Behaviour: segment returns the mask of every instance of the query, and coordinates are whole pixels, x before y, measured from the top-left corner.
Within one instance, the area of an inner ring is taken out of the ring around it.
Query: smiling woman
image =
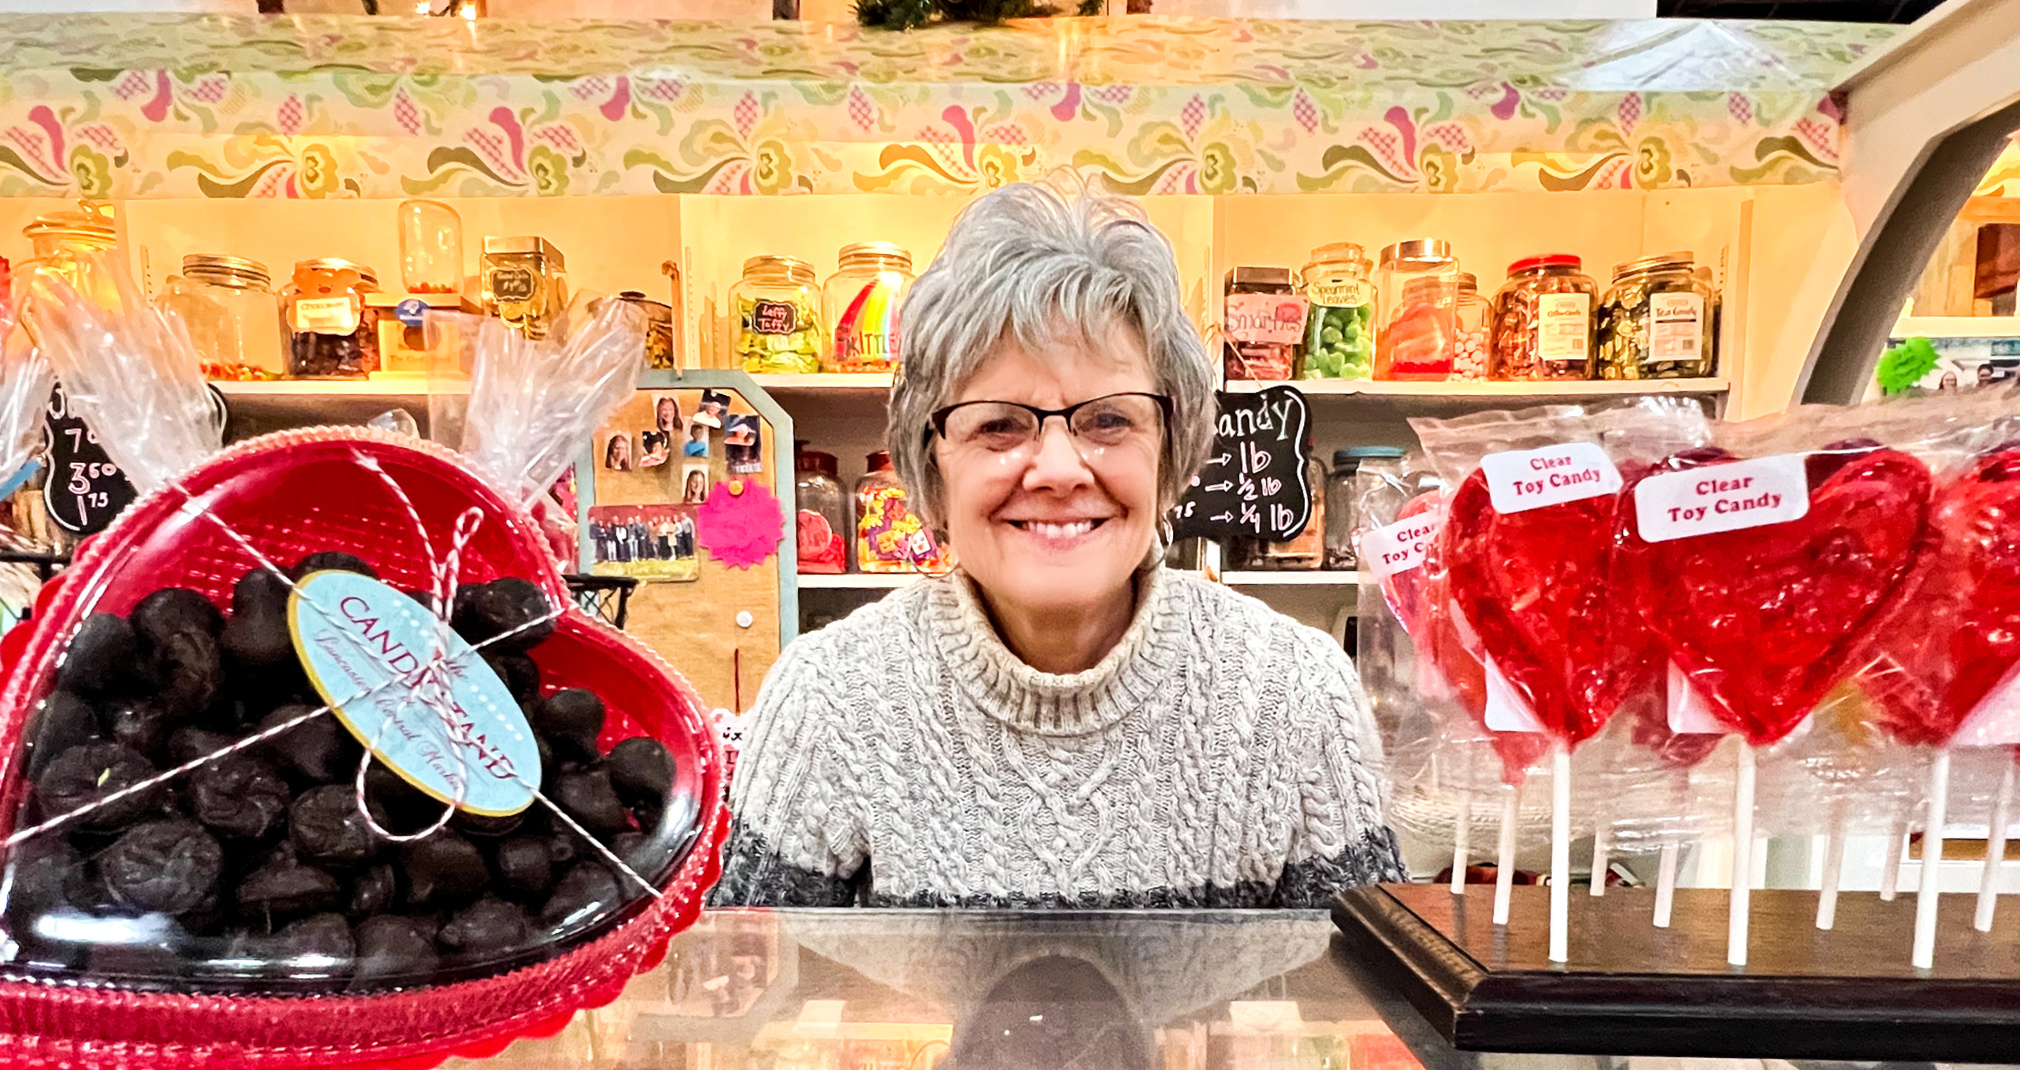
[[[1378,740],[1353,664],[1331,638],[1200,577],[1162,569],[1161,520],[1196,474],[1213,436],[1212,370],[1197,333],[1183,313],[1172,247],[1129,201],[1091,193],[1070,200],[1044,187],[1015,184],[969,207],[902,307],[907,366],[893,393],[888,439],[896,467],[927,521],[955,547],[961,570],[911,587],[792,644],[774,667],[757,700],[731,794],[736,823],[715,897],[724,904],[927,906],[1318,906],[1344,887],[1403,876],[1384,810],[1387,792]]]

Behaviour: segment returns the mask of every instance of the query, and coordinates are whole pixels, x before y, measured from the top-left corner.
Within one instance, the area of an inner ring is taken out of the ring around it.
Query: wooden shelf
[[[422,397],[435,393],[466,393],[469,381],[387,380],[282,380],[278,381],[216,381],[212,383],[226,398],[295,398],[308,399],[331,398]]]
[[[2020,338],[2020,317],[1988,316],[1930,316],[1926,317],[1906,316],[1898,320],[1891,334],[1892,339],[1903,339],[1917,336],[1931,338]]]
[[[820,373],[796,375],[757,375],[752,377],[756,383],[775,397],[783,400],[797,396],[810,397],[842,397],[854,399],[885,401],[894,378],[890,373]]]
[[[1723,394],[1730,389],[1729,381],[1723,377],[1682,379],[1500,382],[1443,381],[1437,382],[1409,382],[1362,380],[1231,381],[1224,388],[1235,393],[1255,392],[1279,385],[1289,385],[1310,396],[1353,396],[1433,399],[1522,399],[1661,394]]]

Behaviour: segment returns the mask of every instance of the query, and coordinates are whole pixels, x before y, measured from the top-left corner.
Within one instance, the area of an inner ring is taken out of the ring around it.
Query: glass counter
[[[1320,912],[989,913],[840,910],[836,911],[715,911],[674,941],[663,965],[633,981],[616,1003],[580,1014],[553,1039],[521,1041],[490,1061],[450,1060],[447,1067],[636,1070],[1413,1070],[1712,1070],[1855,1065],[1748,1060],[1456,1053],[1410,1008],[1360,971],[1339,946],[1331,918]]]

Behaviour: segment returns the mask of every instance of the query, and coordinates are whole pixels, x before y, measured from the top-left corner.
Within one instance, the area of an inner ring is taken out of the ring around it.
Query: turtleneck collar
[[[1015,729],[1040,735],[1075,736],[1103,730],[1139,707],[1167,679],[1184,649],[1177,632],[1185,626],[1182,612],[1174,603],[1178,585],[1162,579],[1162,568],[1139,571],[1137,605],[1131,624],[1118,643],[1092,669],[1070,674],[1045,673],[1025,663],[1001,641],[970,578],[959,572],[947,582],[935,584],[927,599],[930,622],[941,656],[957,685],[967,691],[985,713]]]

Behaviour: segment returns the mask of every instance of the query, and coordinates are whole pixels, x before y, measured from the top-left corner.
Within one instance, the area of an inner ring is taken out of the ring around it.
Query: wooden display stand
[[[1683,1057],[2012,1062],[2020,1034],[2020,911],[2006,909],[1989,935],[1972,929],[1972,896],[1945,896],[1933,971],[1918,971],[1908,965],[1915,904],[1911,895],[1888,903],[1873,895],[1842,895],[1834,930],[1815,929],[1817,892],[1755,890],[1749,966],[1726,965],[1727,893],[1721,890],[1679,889],[1670,929],[1652,926],[1652,891],[1618,888],[1597,899],[1580,892],[1571,900],[1569,964],[1548,963],[1548,887],[1516,887],[1508,926],[1492,925],[1492,894],[1454,895],[1443,885],[1391,885],[1350,890],[1332,908],[1346,950],[1420,1012],[1436,1031],[1459,1050]]]

